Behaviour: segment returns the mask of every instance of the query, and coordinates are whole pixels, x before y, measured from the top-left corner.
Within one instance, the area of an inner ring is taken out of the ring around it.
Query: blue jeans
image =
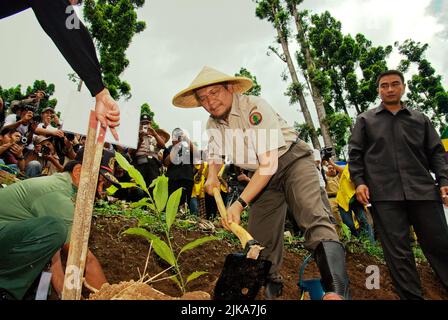
[[[42,168],[43,170],[41,163],[35,160],[31,161],[30,161],[25,168],[25,174],[27,178],[31,178],[40,176],[42,172]]]
[[[375,242],[373,230],[372,226],[368,223],[366,215],[364,208],[362,204],[355,200],[355,201],[350,204],[349,211],[345,211],[344,209],[339,206],[338,207],[341,218],[344,224],[348,225],[347,226],[355,237],[359,237],[362,233],[373,243]],[[359,230],[355,229],[355,224],[352,217],[352,210],[355,216],[359,223]]]
[[[194,198],[191,198],[189,206],[190,208],[190,213],[196,215],[200,214],[199,213],[199,209],[198,200],[196,197],[192,197]]]

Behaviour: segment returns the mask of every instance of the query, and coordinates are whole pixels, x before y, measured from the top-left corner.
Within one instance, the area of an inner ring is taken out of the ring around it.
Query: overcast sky
[[[286,67],[276,56],[266,56],[267,47],[273,43],[275,34],[272,26],[266,21],[259,20],[255,15],[255,4],[250,0],[146,0],[145,6],[138,11],[139,19],[147,22],[147,30],[135,36],[127,54],[131,64],[122,76],[132,87],[132,97],[128,102],[119,102],[122,109],[139,106],[145,102],[149,103],[156,115],[155,119],[161,127],[171,132],[175,127],[184,127],[193,136],[193,122],[199,120],[203,128],[209,115],[202,109],[180,109],[172,106],[171,101],[174,94],[188,86],[203,66],[207,65],[232,75],[243,66],[255,75],[262,88],[262,95],[291,125],[296,121],[303,121],[298,105],[290,106],[284,94],[287,85],[280,77]],[[343,23],[343,33],[362,33],[376,45],[387,45],[410,38],[430,45],[427,56],[438,72],[443,75],[446,87],[448,76],[447,42],[448,34],[448,1],[434,0],[305,0],[303,7],[318,13],[327,10]],[[4,89],[21,83],[23,87],[30,86],[35,79],[43,79],[56,85],[55,95],[59,102],[56,108],[64,113],[64,106],[69,105],[68,98],[75,89],[75,84],[69,81],[67,76],[72,70],[38,24],[32,11],[28,10],[15,16],[0,20],[0,37],[2,45],[0,64],[0,84]],[[389,67],[394,68],[398,63],[397,55],[391,55]]]

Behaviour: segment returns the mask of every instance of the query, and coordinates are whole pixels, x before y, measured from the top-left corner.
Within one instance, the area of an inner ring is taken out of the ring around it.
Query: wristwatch
[[[244,211],[248,206],[248,204],[240,197],[238,197],[237,201],[242,205]]]

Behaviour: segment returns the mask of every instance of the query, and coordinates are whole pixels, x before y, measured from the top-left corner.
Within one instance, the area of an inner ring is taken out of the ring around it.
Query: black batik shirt
[[[444,149],[439,136],[428,118],[420,112],[404,107],[395,115],[381,105],[376,108],[365,112],[359,115],[349,143],[349,168],[351,179],[357,186],[364,184],[369,187],[371,201],[429,200],[440,200],[439,187],[448,185],[448,165],[444,153]],[[431,172],[435,173],[436,181],[432,178]]]

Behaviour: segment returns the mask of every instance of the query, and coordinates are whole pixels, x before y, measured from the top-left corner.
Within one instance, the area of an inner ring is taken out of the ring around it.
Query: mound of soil
[[[116,216],[94,216],[92,226],[89,246],[102,265],[106,276],[110,284],[118,284],[125,282],[136,281],[141,278],[146,262],[149,249],[149,242],[140,237],[121,234],[127,229],[137,225],[137,219]],[[375,258],[364,253],[360,254],[347,253],[347,268],[351,283],[351,291],[354,300],[393,300],[398,298],[394,291],[387,267]],[[213,295],[213,291],[227,255],[241,250],[241,248],[225,240],[207,242],[206,243],[181,255],[179,260],[182,272],[185,279],[194,271],[204,271],[209,272],[188,284],[187,291],[202,291]],[[283,300],[299,300],[298,277],[298,270],[307,253],[295,253],[285,250],[283,265],[281,271],[284,281]],[[425,298],[435,300],[448,300],[448,295],[444,290],[428,265],[424,264],[418,266],[424,292]],[[143,292],[154,289],[150,295],[155,292],[179,299],[183,294],[172,280],[161,280],[143,288]],[[208,235],[203,232],[174,229],[174,246],[179,249],[192,240]],[[366,288],[366,280],[368,276],[365,269],[370,265],[377,265],[380,270],[380,289],[374,289],[370,290]],[[155,276],[167,268],[167,264],[152,252],[148,261],[147,273],[151,276]],[[319,277],[319,273],[316,265],[312,262],[305,270],[304,279]],[[169,271],[158,278],[159,279],[172,275]],[[262,291],[258,297],[262,300]]]

